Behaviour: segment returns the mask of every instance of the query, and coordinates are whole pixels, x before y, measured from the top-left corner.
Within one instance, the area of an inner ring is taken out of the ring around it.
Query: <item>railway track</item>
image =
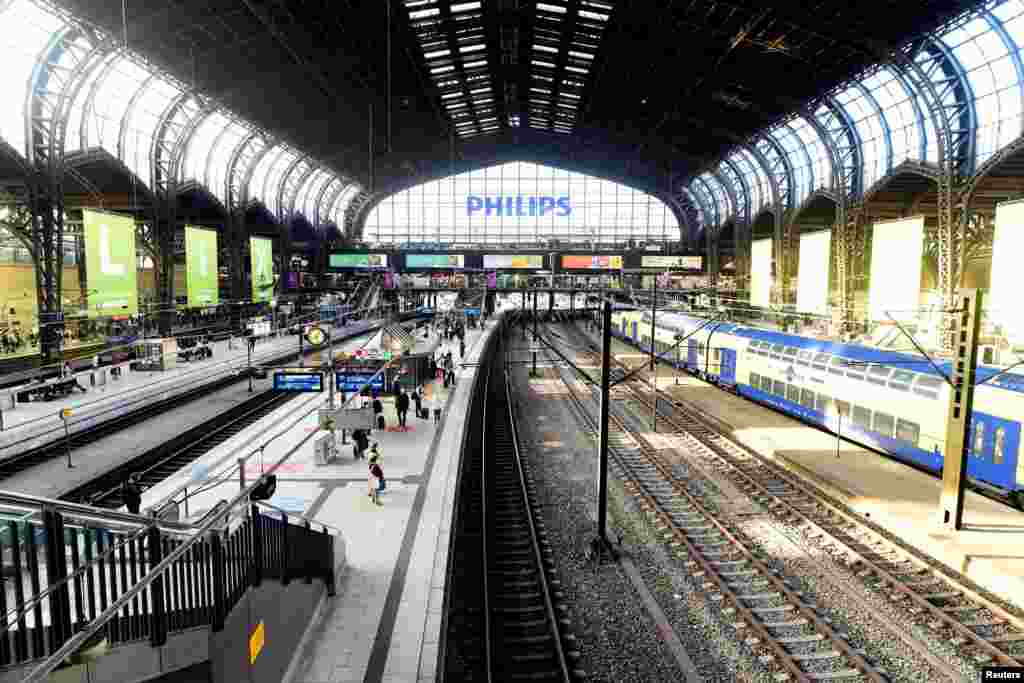
[[[771,669],[776,680],[862,680],[880,683],[887,680],[885,671],[871,663],[819,614],[817,605],[805,599],[793,586],[793,582],[770,565],[755,543],[744,535],[732,521],[726,521],[683,480],[677,477],[669,460],[625,420],[612,412],[609,417],[609,438],[610,470],[622,481],[627,492],[637,498],[640,509],[654,518],[656,528],[693,577],[702,580],[702,587],[721,607],[741,639],[753,650],[761,664]],[[576,382],[567,380],[558,369],[552,371],[568,388],[568,396],[587,425],[595,434],[599,427],[591,409],[587,407]]]
[[[960,656],[976,665],[1024,666],[1024,621],[956,578],[937,569],[920,554],[894,542],[864,520],[796,476],[732,440],[721,425],[716,424],[697,409],[658,390],[657,412],[660,428],[679,440],[679,450],[740,490],[782,522],[799,528],[825,548],[836,561],[844,565],[872,590],[882,590],[920,623],[956,648]],[[653,408],[646,379],[641,378],[621,384],[619,397],[638,403],[650,412]],[[904,642],[923,653],[923,645],[905,633]],[[623,365],[613,369],[613,378],[625,376]]]
[[[260,419],[298,395],[270,390],[262,393],[224,413],[145,453],[64,494],[61,499],[115,510],[125,504],[121,496],[121,486],[131,473],[139,474],[139,485],[144,489],[151,488],[171,476],[213,449],[246,429]]]
[[[571,650],[573,637],[564,632],[566,606],[561,604],[551,549],[531,501],[532,480],[520,452],[501,350],[478,383],[462,462],[446,600],[445,632],[442,670],[446,681],[575,681],[584,675],[572,664],[579,654]]]

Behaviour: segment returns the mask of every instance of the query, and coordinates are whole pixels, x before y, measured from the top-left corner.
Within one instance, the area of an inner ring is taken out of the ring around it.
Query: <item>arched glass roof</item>
[[[118,39],[93,32],[80,32],[45,5],[28,0],[0,0],[0,107],[0,138],[18,154],[28,158],[25,113],[29,93],[46,91],[50,96],[69,98],[67,125],[63,143],[64,154],[100,148],[125,164],[141,181],[152,188],[152,156],[157,135],[165,135],[163,146],[182,151],[178,180],[195,180],[226,204],[229,184],[237,193],[241,180],[250,170],[243,161],[231,169],[240,147],[257,129],[224,108],[211,108],[201,93],[190,92],[187,87],[123,49]],[[260,162],[248,185],[248,199],[261,201],[280,218],[293,208],[316,225],[316,204],[326,183],[341,176],[309,159],[285,176],[299,152],[270,136],[266,136],[275,149]],[[32,77],[37,65],[67,74],[77,73],[76,78],[53,79],[33,88]],[[76,49],[49,49],[68,30]],[[86,68],[76,69],[76,59],[83,59]],[[94,45],[90,42],[95,34],[101,42]],[[203,116],[193,128],[194,117]],[[319,217],[330,221],[331,214]],[[178,135],[191,129],[191,135]]]
[[[510,243],[542,241],[552,239],[574,242],[589,241],[620,241],[632,239],[675,241],[680,239],[679,224],[673,212],[660,200],[643,192],[612,181],[528,162],[513,162],[464,173],[410,188],[384,200],[369,213],[364,228],[364,239],[371,242],[400,244],[409,241],[434,241],[480,243]]]
[[[1024,47],[1024,0],[1006,0],[986,4],[986,9],[940,31],[934,42],[925,44],[915,58],[946,106],[968,112],[951,123],[955,128],[974,120],[974,156],[967,161],[975,169],[1024,133],[1024,66],[1021,52]],[[909,160],[935,164],[938,160],[938,138],[926,96],[900,66],[879,65],[837,89],[831,100],[851,124],[859,149],[861,193],[865,192],[900,164]],[[755,136],[751,142],[764,157],[778,180],[786,208],[798,207],[814,189],[831,189],[834,183],[831,156],[827,148],[840,135],[846,136],[825,114],[822,106],[813,114],[829,135],[824,140],[807,119],[796,116]],[[689,189],[714,204],[713,215],[704,217],[720,225],[729,215],[711,179],[703,190],[695,178]],[[785,150],[787,164],[783,164],[765,136],[769,136]],[[751,170],[742,170],[749,188]],[[735,196],[742,196],[742,190],[736,187]],[[736,150],[730,158],[743,157]],[[745,169],[743,162],[736,161],[737,167]]]

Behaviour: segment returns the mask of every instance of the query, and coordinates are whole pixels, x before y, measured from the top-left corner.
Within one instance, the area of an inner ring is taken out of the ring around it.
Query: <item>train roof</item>
[[[931,364],[920,355],[885,350],[854,344],[841,343],[730,323],[719,325],[716,331],[739,337],[793,347],[818,353],[826,353],[861,362],[883,364],[924,374],[939,375]],[[1024,375],[1004,371],[1000,368],[988,366],[979,366],[975,382],[985,381],[998,374],[999,376],[986,383],[1014,392],[1024,393]],[[676,313],[659,313],[658,318],[667,322],[683,323],[689,327],[699,326],[707,320]],[[952,364],[948,361],[941,361],[936,364],[946,376],[950,375]]]

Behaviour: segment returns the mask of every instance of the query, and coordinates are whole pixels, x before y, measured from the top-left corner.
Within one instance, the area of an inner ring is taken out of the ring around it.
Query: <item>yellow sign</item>
[[[265,642],[265,629],[264,622],[261,621],[257,626],[250,638],[249,646],[250,650],[250,664],[253,664],[256,660],[264,646]]]
[[[317,326],[311,326],[306,334],[306,338],[309,343],[314,346],[322,346],[327,340],[327,336],[323,329]]]
[[[73,412],[71,408],[65,408],[61,410],[61,415],[62,419],[67,419],[73,417]]]

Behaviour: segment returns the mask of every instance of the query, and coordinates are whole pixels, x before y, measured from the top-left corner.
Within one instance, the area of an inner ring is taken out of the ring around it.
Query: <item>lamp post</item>
[[[248,392],[253,393],[253,376],[251,359],[252,361],[252,347],[253,349],[252,341],[255,337],[250,337],[246,340],[247,354],[247,363],[248,371],[247,369],[248,381]]]
[[[598,529],[597,542],[599,549],[606,546],[607,510],[609,406],[610,396],[610,361],[611,339],[610,331],[611,321],[611,302],[606,299],[603,304],[601,396],[600,402],[598,492]]]
[[[652,431],[656,433],[657,421],[657,405],[658,401],[657,392],[657,365],[655,353],[656,344],[655,339],[655,322],[657,306],[657,273],[652,278],[652,295],[651,324],[650,329],[651,333],[650,346],[650,369],[652,373],[653,394],[652,411]]]

